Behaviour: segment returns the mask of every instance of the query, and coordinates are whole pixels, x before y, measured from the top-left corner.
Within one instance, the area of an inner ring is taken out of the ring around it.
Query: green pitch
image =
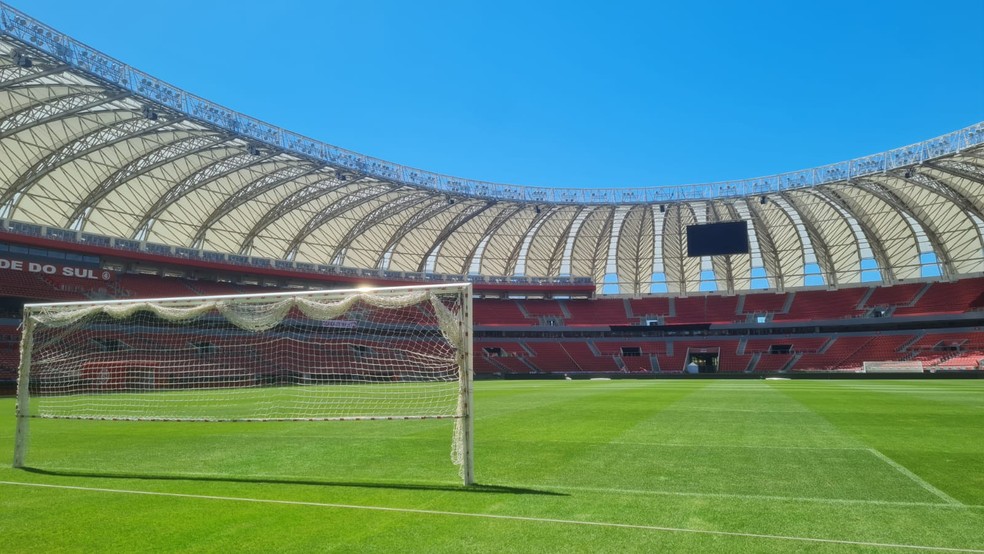
[[[233,552],[694,552],[827,552],[984,551],[984,381],[676,381],[480,382],[476,384],[475,463],[478,486],[464,489],[450,461],[450,421],[218,423],[32,421],[32,441],[25,470],[12,469],[14,399],[0,401],[0,552],[125,552],[148,551]]]

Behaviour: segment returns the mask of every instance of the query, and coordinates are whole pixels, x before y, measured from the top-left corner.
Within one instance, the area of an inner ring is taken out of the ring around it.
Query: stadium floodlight
[[[14,467],[24,467],[31,419],[190,421],[328,421],[453,419],[452,457],[466,485],[473,484],[472,427],[472,301],[470,283],[335,291],[308,291],[265,294],[70,303],[26,304],[18,381],[17,422]]]
[[[15,65],[19,67],[25,69],[30,69],[33,65],[33,61],[28,55],[23,52],[19,50],[14,50],[11,56],[11,58]]]

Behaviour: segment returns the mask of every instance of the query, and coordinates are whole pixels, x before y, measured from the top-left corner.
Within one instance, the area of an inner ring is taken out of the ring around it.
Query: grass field
[[[33,420],[29,469],[11,469],[14,399],[0,399],[0,552],[123,552],[146,551],[252,552],[317,551],[346,552],[848,552],[933,551],[984,552],[984,381],[777,381],[652,380],[629,381],[480,382],[476,384],[476,487],[463,488],[449,459],[451,427],[448,421],[296,423],[238,423],[92,422]]]

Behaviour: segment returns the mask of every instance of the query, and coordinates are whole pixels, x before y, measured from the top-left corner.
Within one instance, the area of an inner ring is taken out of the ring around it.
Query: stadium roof
[[[0,7],[0,219],[196,249],[313,263],[412,272],[536,277],[589,276],[606,292],[683,294],[712,290],[728,293],[767,288],[780,290],[815,285],[837,287],[874,279],[889,283],[930,276],[952,279],[984,273],[984,123],[906,147],[837,164],[775,176],[715,184],[616,189],[560,189],[494,184],[440,175],[387,162],[297,135],[215,104],[156,79],[88,47],[7,6]],[[688,257],[686,229],[690,224],[749,220],[749,254]]]

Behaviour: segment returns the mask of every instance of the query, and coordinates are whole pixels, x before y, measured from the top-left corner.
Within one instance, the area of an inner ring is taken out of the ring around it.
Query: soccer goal
[[[474,483],[472,447],[472,316],[471,284],[349,290],[25,305],[18,384],[17,421],[14,467],[24,467],[28,447],[29,425],[33,418],[215,422],[272,421],[410,420],[445,419],[454,421],[451,455],[466,485]]]
[[[863,362],[862,373],[921,373],[924,371],[923,362],[916,360],[914,361],[867,361]]]

